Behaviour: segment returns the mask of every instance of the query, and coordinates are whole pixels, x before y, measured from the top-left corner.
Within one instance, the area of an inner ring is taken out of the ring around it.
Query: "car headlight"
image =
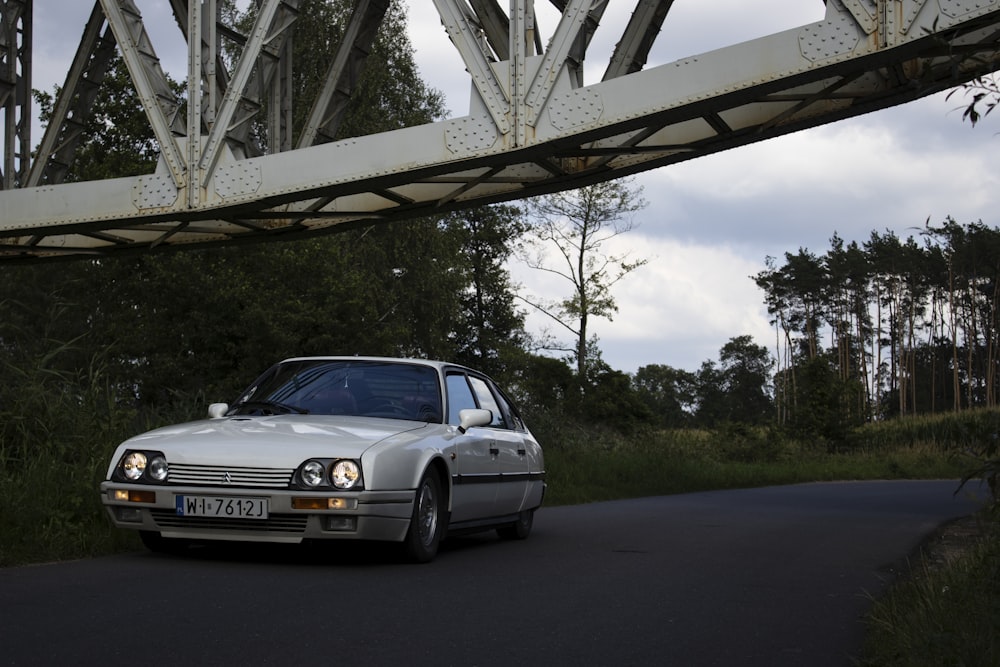
[[[357,463],[351,460],[339,460],[331,468],[330,475],[333,486],[339,489],[349,489],[355,486],[360,478],[360,469]]]
[[[323,464],[318,461],[309,461],[303,465],[301,473],[302,480],[305,485],[311,487],[315,487],[321,485],[324,481],[324,476],[325,468]]]
[[[112,475],[112,479],[121,482],[150,483],[164,483],[168,476],[168,464],[164,455],[161,451],[143,450],[126,450],[118,462],[117,466]]]
[[[160,482],[164,481],[167,477],[168,473],[168,467],[165,457],[157,455],[150,459],[147,466],[147,469],[149,477],[154,480]]]
[[[140,479],[145,471],[147,466],[147,456],[142,452],[133,451],[127,454],[124,458],[121,465],[122,471],[125,478],[131,481],[135,481]]]

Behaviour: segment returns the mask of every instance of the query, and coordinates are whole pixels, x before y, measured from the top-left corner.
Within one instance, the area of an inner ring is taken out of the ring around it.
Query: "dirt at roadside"
[[[989,519],[987,515],[977,514],[958,519],[943,526],[928,537],[918,550],[918,557],[925,567],[932,572],[948,567],[984,538],[987,532]]]
[[[955,519],[941,526],[931,533],[906,557],[886,567],[883,571],[888,577],[888,583],[896,583],[908,579],[919,578],[925,574],[937,572],[948,568],[982,540],[990,530],[996,530],[990,523],[995,520],[987,510],[976,514]]]

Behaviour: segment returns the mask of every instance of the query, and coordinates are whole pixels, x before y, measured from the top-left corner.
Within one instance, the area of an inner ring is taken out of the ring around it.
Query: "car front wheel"
[[[416,492],[413,512],[409,528],[404,541],[405,553],[410,560],[422,563],[431,561],[436,556],[441,538],[446,528],[447,518],[439,475],[433,470],[428,470],[422,478]]]

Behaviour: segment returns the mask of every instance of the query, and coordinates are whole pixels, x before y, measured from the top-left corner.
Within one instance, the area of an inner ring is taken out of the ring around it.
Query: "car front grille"
[[[170,463],[167,482],[171,484],[212,487],[287,488],[295,469],[242,467],[229,467],[210,465],[195,465]]]
[[[154,510],[150,511],[156,524],[161,528],[187,528],[237,530],[242,531],[299,534],[304,533],[308,518],[304,516],[274,515],[262,520],[236,519],[221,517],[194,517],[180,516],[169,510]]]

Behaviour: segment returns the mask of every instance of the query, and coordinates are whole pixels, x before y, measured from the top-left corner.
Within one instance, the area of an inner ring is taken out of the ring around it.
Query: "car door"
[[[511,411],[501,392],[489,380],[470,374],[469,380],[481,408],[490,409],[494,416],[493,421],[487,428],[491,432],[492,440],[490,451],[498,473],[494,516],[503,516],[516,513],[521,510],[526,493],[529,476],[528,459],[523,434],[514,428]]]
[[[472,427],[464,434],[458,435],[455,441],[452,484],[452,523],[493,517],[499,477],[499,471],[495,456],[490,452],[493,448],[493,429],[485,427]],[[460,423],[459,414],[462,409],[479,408],[465,372],[447,372],[446,378],[448,423],[456,426]]]

